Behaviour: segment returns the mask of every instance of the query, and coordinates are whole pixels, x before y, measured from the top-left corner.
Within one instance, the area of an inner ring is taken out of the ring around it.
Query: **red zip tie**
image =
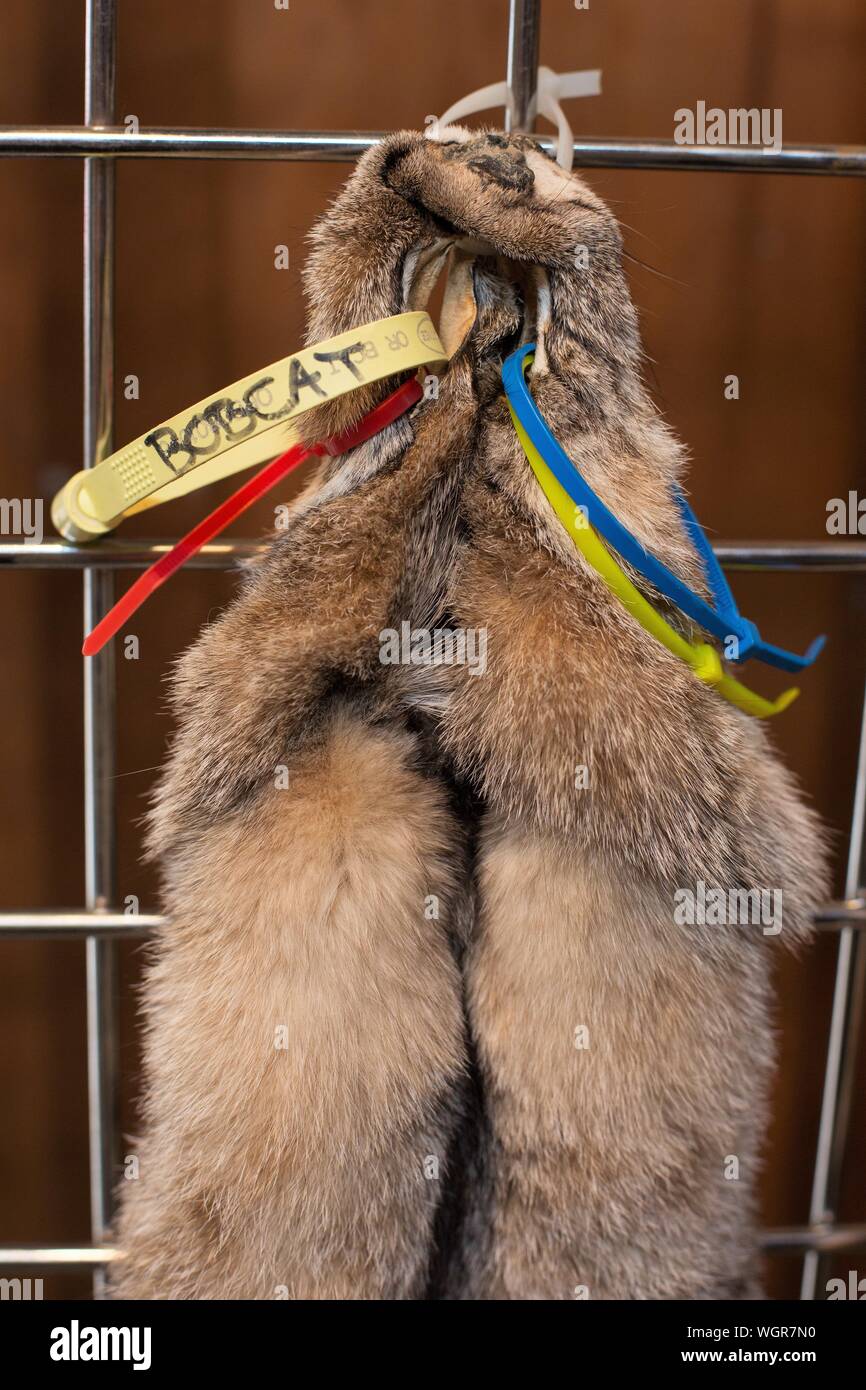
[[[352,429],[309,446],[297,445],[267,464],[181,539],[140,576],[86,637],[82,649],[83,656],[95,656],[153,593],[206,544],[218,535],[237,517],[311,455],[330,454],[337,457],[378,433],[414,405],[423,396],[422,388],[415,378],[411,378],[376,407]]]

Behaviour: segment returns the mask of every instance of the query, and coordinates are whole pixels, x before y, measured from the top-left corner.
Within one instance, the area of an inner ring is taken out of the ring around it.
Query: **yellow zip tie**
[[[53,524],[65,539],[84,543],[105,534],[130,514],[173,499],[285,452],[298,433],[291,422],[311,408],[368,384],[431,363],[449,360],[427,312],[413,311],[375,321],[299,351],[236,382],[159,425],[88,470],[79,471],[56,493],[51,510]]]
[[[782,712],[798,697],[799,689],[793,688],[783,692],[774,702],[766,699],[734,679],[725,671],[718,651],[708,643],[690,643],[673,629],[633,584],[588,521],[581,509],[575,506],[529,438],[513,410],[509,405],[516,432],[534,473],[557,516],[589,563],[637,621],[655,638],[690,667],[698,679],[716,689],[722,697],[753,717],[766,718]]]

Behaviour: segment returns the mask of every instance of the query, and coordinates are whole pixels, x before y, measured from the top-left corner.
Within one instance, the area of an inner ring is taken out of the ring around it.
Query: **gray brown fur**
[[[697,883],[784,891],[783,945],[803,941],[825,884],[820,832],[758,723],[723,702],[626,615],[553,518],[513,435],[498,380],[502,356],[519,338],[539,340],[532,390],[557,435],[611,508],[680,575],[700,586],[701,569],[669,495],[684,456],[642,386],[640,345],[615,220],[579,177],[565,178],[527,138],[453,131],[440,144],[404,131],[369,152],[315,232],[307,274],[310,342],[405,308],[415,257],[444,240],[473,262],[474,324],[441,376],[439,397],[324,471],[233,603],[181,660],[172,690],[179,728],[151,819],[151,849],[162,865],[168,925],[157,943],[145,990],[147,1104],[139,1181],[124,1184],[114,1291],[119,1298],[573,1299],[743,1298],[758,1292],[754,1197],[773,1058],[771,943],[757,928],[675,926],[672,893]],[[488,629],[487,670],[382,666],[378,633],[402,624]],[[314,412],[309,435],[345,426],[388,390],[386,383]],[[575,766],[590,768],[590,788],[575,789]],[[575,268],[575,246],[589,248],[589,269]],[[740,1180],[725,1178],[727,1156],[739,1158]],[[574,1047],[578,1027],[589,1028],[589,1049]],[[288,768],[288,789],[274,787],[277,767]]]

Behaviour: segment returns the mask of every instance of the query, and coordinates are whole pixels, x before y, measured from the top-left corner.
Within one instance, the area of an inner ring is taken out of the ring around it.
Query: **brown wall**
[[[822,538],[827,499],[863,485],[863,381],[866,358],[866,189],[861,181],[605,170],[589,176],[627,225],[633,273],[657,399],[693,453],[692,490],[712,534],[752,538]],[[470,89],[502,78],[505,62],[505,0],[293,0],[287,13],[266,0],[120,0],[118,111],[152,125],[365,130],[417,125]],[[348,172],[341,166],[188,162],[122,163],[118,177],[117,376],[139,375],[140,401],[116,400],[117,443],[299,344],[303,319],[299,274],[307,229]],[[696,103],[783,107],[785,140],[866,143],[866,10],[855,0],[734,0],[722,7],[681,0],[595,0],[581,13],[567,0],[545,0],[541,60],[559,69],[603,67],[604,96],[571,106],[575,128],[588,134],[671,137],[675,109]],[[1,909],[76,906],[82,902],[80,580],[75,574],[7,571],[0,586],[0,758],[4,789],[0,854]],[[48,497],[80,462],[81,166],[59,161],[0,161],[0,294],[3,306],[3,495]],[[87,1240],[83,946],[0,941],[0,1242]],[[823,629],[831,644],[775,735],[836,835],[839,890],[852,792],[858,697],[864,681],[865,580],[854,576],[740,575],[734,582],[744,607],[777,639],[797,649]],[[144,911],[155,907],[153,875],[139,864],[139,818],[168,734],[162,684],[172,657],[234,590],[228,575],[187,572],[136,619],[141,660],[120,662],[118,779],[121,896],[137,893]],[[802,1223],[806,1215],[836,946],[824,938],[780,972],[782,1056],[763,1190],[767,1223]],[[83,3],[6,0],[0,62],[0,123],[78,123],[82,114]],[[124,948],[120,1005],[124,1036],[124,1125],[134,1128],[137,1060],[132,989],[140,952]],[[866,1111],[861,1100],[849,1159],[843,1217],[866,1219]],[[165,534],[178,534],[203,512],[201,496],[154,515]],[[797,1262],[774,1261],[771,1286],[778,1297],[797,1291]],[[239,531],[259,535],[273,515],[274,498],[248,516]],[[49,1276],[45,1291],[55,1297],[87,1287],[83,1280]],[[741,400],[725,402],[721,383],[728,372],[740,376]],[[272,248],[290,246],[291,270],[275,271]],[[124,528],[127,535],[155,533],[153,516]]]

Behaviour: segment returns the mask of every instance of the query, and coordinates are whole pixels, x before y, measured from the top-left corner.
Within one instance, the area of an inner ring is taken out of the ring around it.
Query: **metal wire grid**
[[[303,161],[351,161],[381,138],[380,133],[272,132],[171,129],[129,133],[115,126],[116,0],[86,0],[85,115],[82,127],[0,127],[0,156],[75,157],[84,160],[84,467],[91,467],[112,452],[114,333],[114,158],[218,158]],[[118,1045],[114,982],[116,940],[157,930],[163,920],[155,914],[131,917],[116,910],[115,799],[115,676],[112,644],[84,666],[84,792],[86,903],[81,912],[0,913],[0,935],[64,939],[82,936],[86,942],[91,1245],[0,1247],[0,1267],[93,1269],[96,1296],[102,1293],[105,1268],[119,1253],[110,1243],[118,1130],[116,1120]],[[839,932],[837,969],[808,1226],[765,1231],[764,1250],[805,1256],[801,1297],[814,1299],[832,1253],[866,1247],[866,1224],[841,1225],[835,1221],[849,1121],[866,972],[866,892],[866,696],[865,692],[844,900],[829,902],[816,918],[819,928]],[[742,147],[687,147],[656,140],[576,140],[575,159],[580,165],[866,176],[866,147],[803,146],[778,150]],[[83,569],[85,632],[112,606],[115,569],[144,567],[170,544],[111,539],[83,547],[50,540],[40,544],[0,543],[0,565]],[[866,570],[866,544],[855,540],[808,543],[721,543],[715,550],[727,568]],[[530,129],[534,119],[541,0],[508,0],[508,81],[514,97],[514,129]],[[223,541],[207,546],[191,563],[219,569],[262,548],[253,541]]]

